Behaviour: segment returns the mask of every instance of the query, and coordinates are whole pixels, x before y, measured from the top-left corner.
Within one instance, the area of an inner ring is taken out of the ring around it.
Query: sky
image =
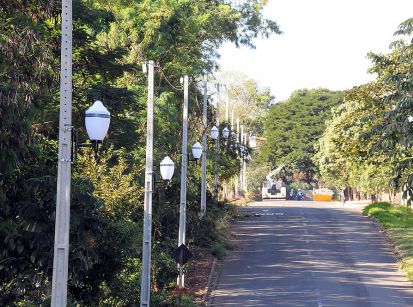
[[[365,83],[374,79],[374,75],[367,72],[372,63],[366,57],[368,52],[381,53],[388,53],[390,43],[396,39],[393,35],[400,23],[409,18],[413,17],[413,0],[274,0],[270,0],[264,11],[264,16],[277,22],[283,34],[279,35],[273,35],[268,39],[255,39],[256,49],[250,49],[246,47],[236,48],[233,44],[225,43],[220,50],[221,58],[219,62],[223,71],[231,71],[242,72],[257,81],[261,87],[269,87],[276,101],[287,99],[294,90],[302,88],[315,88],[322,87],[334,90],[343,90]]]

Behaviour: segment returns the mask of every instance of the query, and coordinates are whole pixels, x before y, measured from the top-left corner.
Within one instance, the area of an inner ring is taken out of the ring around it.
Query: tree
[[[315,153],[314,145],[321,136],[325,128],[325,121],[331,117],[331,108],[342,103],[343,99],[343,92],[337,92],[324,89],[315,89],[311,90],[303,89],[294,92],[287,100],[274,105],[271,107],[265,122],[265,137],[268,139],[263,148],[261,157],[263,161],[268,161],[273,169],[283,163],[287,164],[287,171],[304,174],[306,182],[310,183],[318,172],[317,168],[313,161],[313,157]]]
[[[376,81],[356,87],[347,92],[344,104],[333,111],[333,117],[318,144],[319,151],[316,157],[322,176],[327,182],[340,186],[353,186],[366,193],[373,194],[378,194],[385,191],[393,192],[399,188],[400,183],[406,185],[405,195],[413,196],[410,186],[413,179],[411,175],[413,162],[411,158],[412,146],[411,110],[413,105],[411,77],[413,48],[411,42],[400,40],[391,44],[393,50],[390,54],[382,55],[369,53],[373,65],[370,71],[377,74]],[[409,19],[401,24],[398,31],[394,34],[411,36],[413,27],[413,20]]]
[[[103,101],[112,114],[111,129],[101,151],[102,158],[99,166],[84,150],[73,175],[69,291],[73,302],[82,305],[96,305],[100,303],[117,301],[126,306],[134,304],[139,300],[138,296],[131,297],[127,289],[120,289],[129,281],[137,285],[141,242],[142,201],[141,196],[143,181],[146,104],[146,79],[141,70],[141,62],[150,59],[159,63],[162,68],[156,76],[156,139],[155,160],[169,153],[175,161],[179,160],[182,91],[179,86],[179,78],[184,74],[195,75],[212,72],[217,66],[217,48],[225,41],[253,47],[253,39],[259,35],[267,36],[280,31],[274,22],[263,18],[262,11],[266,1],[243,1],[235,3],[224,1],[193,1],[73,0],[74,31],[73,36],[73,125],[78,128],[80,139],[86,139],[83,123],[84,110],[97,98]],[[1,304],[47,304],[51,278],[56,180],[56,142],[58,131],[59,81],[60,31],[61,23],[59,1],[18,0],[1,2],[0,8],[0,237],[0,290]],[[159,278],[158,287],[162,290],[176,273],[167,254],[176,244],[174,237],[177,227],[178,180],[174,179],[169,190],[154,201],[154,264],[158,269],[153,271]],[[188,206],[189,228],[197,222],[196,194],[199,187],[194,176],[189,178]],[[195,102],[200,94],[194,82],[191,86],[190,116],[193,127],[191,140],[203,131],[196,123],[200,113]],[[168,210],[155,210],[168,202]],[[115,193],[107,192],[112,187]]]
[[[332,109],[332,119],[327,121],[325,130],[316,145],[317,152],[314,157],[314,161],[318,167],[323,181],[340,189],[344,187],[356,187],[358,191],[370,194],[378,194],[388,190],[392,171],[392,166],[395,161],[379,154],[371,154],[377,138],[364,138],[365,133],[371,130],[374,122],[365,119],[384,110],[373,102],[379,94],[381,90],[381,85],[373,82],[372,83],[357,87],[347,92],[344,103]]]

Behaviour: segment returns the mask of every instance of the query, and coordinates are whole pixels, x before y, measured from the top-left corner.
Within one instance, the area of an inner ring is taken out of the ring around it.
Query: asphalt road
[[[212,303],[208,306],[393,306],[413,306],[413,286],[398,269],[398,265],[389,246],[385,241],[384,236],[370,220],[360,215],[360,209],[354,206],[350,208],[337,204],[310,202],[278,201],[256,202],[252,207],[242,209],[260,215],[246,218],[239,221],[234,225],[233,230],[236,235],[234,241],[236,247],[225,260],[216,289],[212,292]]]

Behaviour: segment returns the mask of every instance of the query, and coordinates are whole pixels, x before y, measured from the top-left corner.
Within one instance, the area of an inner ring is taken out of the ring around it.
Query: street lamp
[[[202,152],[203,147],[202,146],[199,142],[196,142],[192,147],[192,154],[195,160],[199,160],[201,158]]]
[[[223,137],[226,139],[228,139],[230,131],[229,130],[227,127],[225,127],[222,132]]]
[[[110,123],[110,113],[101,101],[97,100],[85,113],[85,124],[87,133],[91,142],[89,143],[78,143],[77,135],[76,130],[72,127],[72,131],[74,134],[74,140],[73,145],[75,148],[75,154],[72,160],[76,160],[78,148],[85,147],[91,147],[94,149],[95,155],[97,158],[99,144],[103,141],[108,131]]]
[[[219,131],[217,127],[216,126],[212,126],[214,127],[211,130],[211,135],[212,139],[217,140],[219,135]]]
[[[255,148],[257,147],[256,138],[255,136],[251,136],[249,141],[249,145],[251,148]]]
[[[107,109],[102,103],[102,102],[98,100],[85,112],[85,124],[88,136],[92,142],[102,142],[108,131],[110,122],[110,113]]]
[[[76,129],[71,126],[71,120],[67,123],[61,132],[66,133],[70,132],[69,144],[63,135],[59,134],[59,160],[57,188],[55,235],[53,270],[51,307],[67,306],[67,300],[68,258],[69,252],[70,201],[71,171],[70,164],[76,161],[77,154],[79,147],[92,147],[97,158],[98,147],[105,137],[108,131],[110,123],[110,113],[104,106],[101,101],[96,101],[85,113],[85,126],[91,143],[78,143]],[[71,113],[71,103],[61,103],[60,113]],[[70,150],[64,150],[63,147],[68,143]],[[70,154],[70,158],[64,158],[63,154],[66,155]],[[63,119],[67,121],[66,115],[62,115]],[[63,100],[67,98],[63,97]]]
[[[174,173],[174,163],[169,156],[166,156],[160,163],[160,170],[161,176],[163,180],[167,181],[171,180],[172,177]]]

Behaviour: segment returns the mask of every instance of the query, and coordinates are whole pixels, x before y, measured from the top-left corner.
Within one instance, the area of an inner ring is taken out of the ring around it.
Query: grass
[[[211,254],[220,260],[224,259],[228,252],[228,250],[232,250],[232,246],[230,243],[230,228],[232,220],[237,217],[238,213],[235,206],[232,204],[227,204],[225,215],[220,219],[216,221],[216,227],[217,235],[216,239],[212,244],[210,250]]]
[[[384,202],[376,203],[366,206],[363,210],[363,215],[374,217],[380,224],[384,228],[385,228],[390,239],[394,244],[395,250],[399,257],[401,269],[406,273],[410,281],[413,281],[413,213],[411,208],[391,204]]]
[[[365,207],[363,211],[364,215],[372,216],[379,221],[382,226],[386,228],[413,228],[413,213],[411,208],[401,206],[393,205],[389,203],[385,202],[381,202],[377,203],[374,203]]]

